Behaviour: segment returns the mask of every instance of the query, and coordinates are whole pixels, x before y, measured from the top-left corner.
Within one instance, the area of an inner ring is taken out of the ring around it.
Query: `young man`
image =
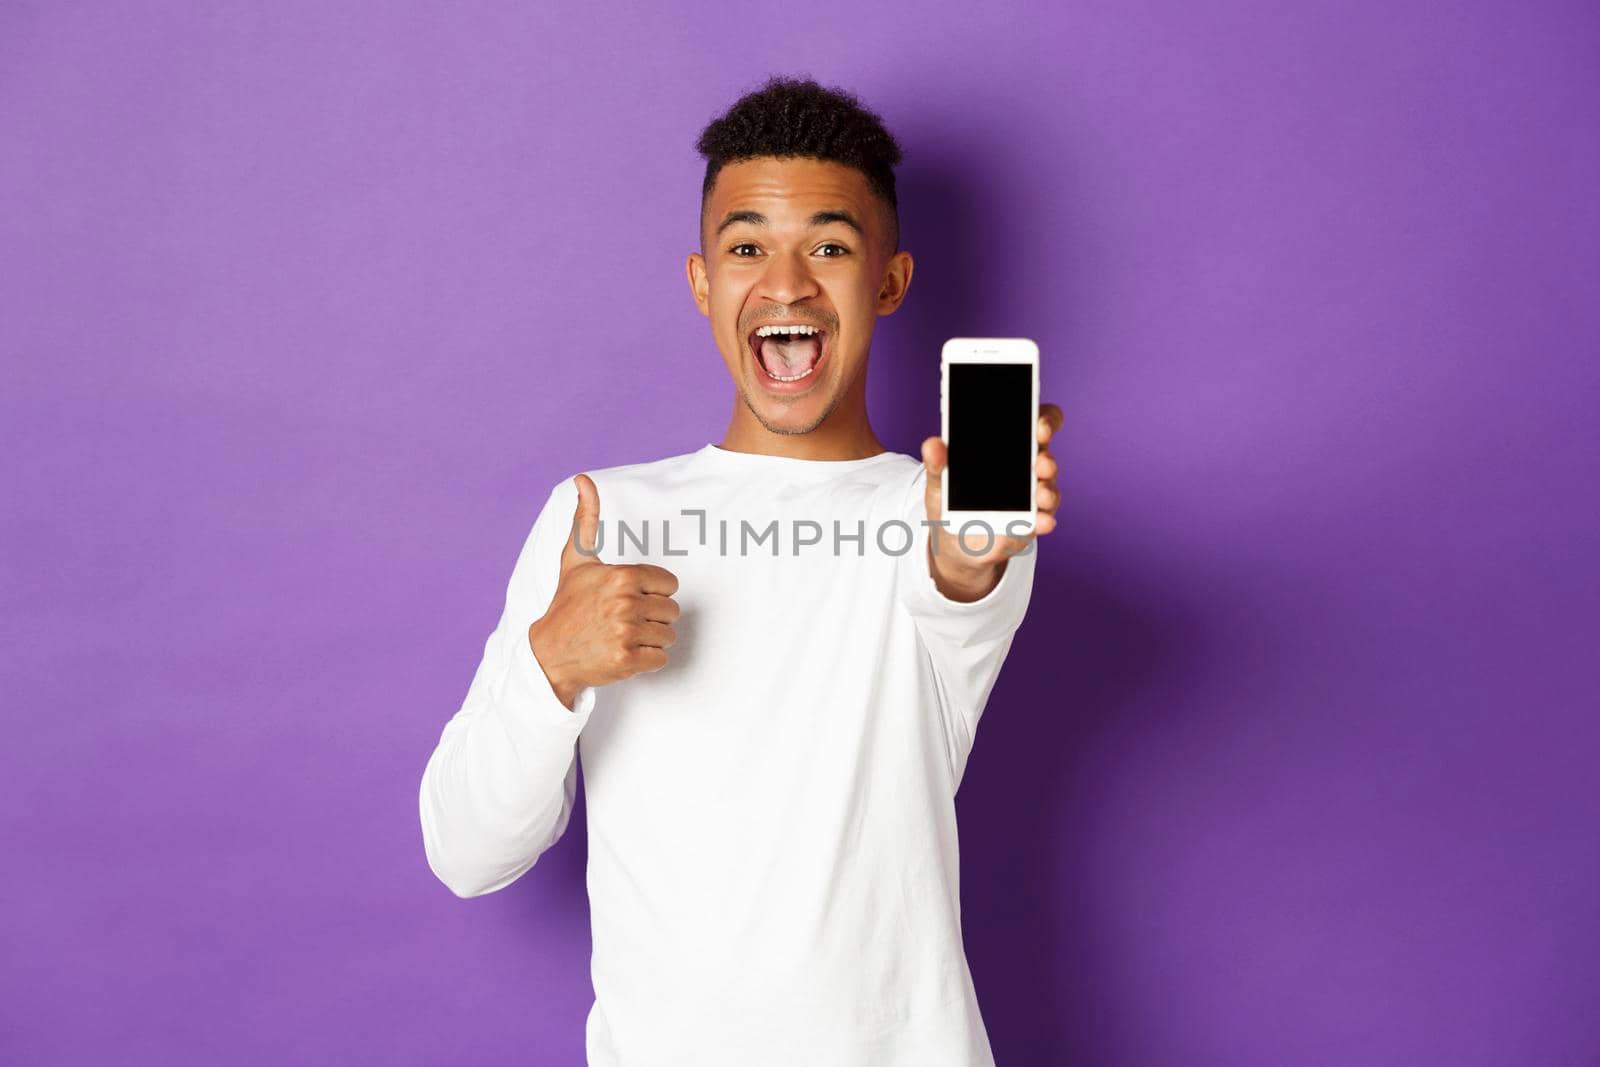
[[[955,797],[984,705],[1029,602],[1036,558],[1031,536],[963,544],[939,521],[943,441],[927,438],[919,461],[885,449],[870,428],[864,394],[873,322],[900,306],[912,275],[912,256],[900,250],[893,174],[900,148],[875,116],[846,93],[775,78],[703,131],[702,251],[688,256],[688,282],[736,386],[732,416],[721,442],[670,458],[578,474],[552,490],[514,566],[503,611],[461,708],[446,725],[422,777],[419,812],[432,871],[461,898],[489,893],[516,881],[566,830],[581,756],[586,786],[595,999],[585,1030],[590,1065],[974,1067],[993,1063],[960,938]],[[1044,404],[1036,479],[1040,534],[1054,528],[1056,463],[1045,446],[1061,415]]]

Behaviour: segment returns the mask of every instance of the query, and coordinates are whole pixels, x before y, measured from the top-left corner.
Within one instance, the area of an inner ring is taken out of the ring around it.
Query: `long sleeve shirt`
[[[676,639],[664,668],[579,692],[571,709],[558,700],[529,644],[527,629],[550,605],[577,501],[572,478],[557,484],[542,508],[513,568],[502,615],[489,637],[464,702],[445,725],[420,782],[420,815],[426,856],[433,873],[461,898],[491,893],[522,877],[567,828],[582,758],[586,800],[594,1001],[585,1022],[590,1067],[802,1065],[840,1067],[977,1067],[994,1063],[961,941],[955,799],[982,712],[1030,599],[1038,547],[1009,559],[996,587],[976,602],[954,602],[939,592],[929,572],[923,464],[896,451],[856,460],[816,461],[704,448],[670,458],[589,472],[600,494],[600,561],[662,565],[678,577]]]

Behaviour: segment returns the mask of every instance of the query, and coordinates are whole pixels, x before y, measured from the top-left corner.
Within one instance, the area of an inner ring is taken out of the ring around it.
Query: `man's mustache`
[[[819,329],[831,332],[837,332],[837,317],[806,310],[787,311],[780,308],[772,311],[763,311],[753,315],[742,326],[742,331],[746,334],[764,325],[779,322],[797,323],[814,326]]]

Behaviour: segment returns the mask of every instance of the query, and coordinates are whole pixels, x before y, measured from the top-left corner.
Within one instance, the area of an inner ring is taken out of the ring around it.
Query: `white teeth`
[[[773,374],[769,371],[766,371],[769,377],[781,382],[791,382],[800,380],[809,376],[816,369],[814,365],[801,374],[792,376],[785,376]]]

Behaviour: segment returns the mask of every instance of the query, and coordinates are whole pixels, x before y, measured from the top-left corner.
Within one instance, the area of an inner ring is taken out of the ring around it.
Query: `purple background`
[[[575,470],[657,458],[721,439],[732,389],[682,276],[696,237],[699,128],[769,72],[808,72],[861,93],[905,143],[903,228],[918,265],[907,307],[880,327],[871,374],[875,424],[890,446],[910,452],[937,427],[937,345],[951,334],[1026,334],[1042,344],[1044,394],[1065,408],[1063,529],[1045,540],[1034,604],[987,711],[961,795],[965,935],[982,1006],[1001,1065],[1595,1064],[1600,1061],[1600,656],[1600,516],[1600,10],[1593,3],[1091,2],[1028,6],[829,3],[766,7],[720,0],[670,15],[645,6],[417,5],[384,16],[321,5],[0,5],[0,453],[4,458],[0,1061],[579,1064],[589,988],[582,818],[526,878],[499,894],[463,903],[431,877],[415,802],[423,764],[469,682],[523,537],[552,483]]]

